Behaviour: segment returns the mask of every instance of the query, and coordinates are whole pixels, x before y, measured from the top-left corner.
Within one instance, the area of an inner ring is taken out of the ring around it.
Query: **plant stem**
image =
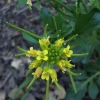
[[[36,35],[36,34],[23,29],[10,23],[8,22],[5,23],[8,25],[8,26],[18,30],[25,33],[34,38],[38,40],[38,39],[42,38],[40,36]]]
[[[20,54],[16,54],[15,57],[24,56],[26,55],[26,53],[22,53]]]
[[[72,54],[72,56],[86,56],[90,53],[84,53],[82,54]]]
[[[49,80],[47,80],[46,85],[46,100],[49,100]]]
[[[36,79],[35,75],[34,77],[30,83],[29,84],[27,88],[28,89],[32,86]]]
[[[71,12],[72,12],[71,9],[70,9],[58,0],[54,0],[54,1],[63,7],[67,10]]]
[[[78,34],[75,35],[64,42],[66,43],[72,40],[78,36]]]
[[[87,84],[94,78],[99,75],[100,75],[100,71],[98,72],[85,81],[81,86],[81,88],[85,86]]]
[[[82,74],[80,73],[75,73],[66,68],[66,71],[70,74],[74,76],[78,76]]]
[[[72,76],[69,72],[69,75],[73,88],[75,92],[76,94],[77,92],[76,87]],[[69,68],[69,70],[70,70],[70,69]]]
[[[88,13],[88,9],[84,1],[82,0],[81,1],[83,6],[86,12]]]

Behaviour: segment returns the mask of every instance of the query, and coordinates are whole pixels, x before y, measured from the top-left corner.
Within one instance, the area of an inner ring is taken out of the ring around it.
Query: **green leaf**
[[[77,82],[76,85],[78,92],[76,93],[75,94],[72,87],[67,90],[66,95],[66,100],[82,100],[82,99],[85,95],[86,91],[86,87],[88,86],[84,86],[83,88],[79,89],[82,83],[83,82]]]
[[[100,26],[100,11],[96,10],[98,9],[94,9],[92,10],[87,14],[79,14],[76,20],[75,30],[75,34],[82,34],[88,32],[92,32],[94,30],[98,29]]]
[[[41,10],[41,5],[39,0],[36,0],[36,2],[38,10]]]
[[[44,25],[48,24],[48,28],[52,30],[53,32],[55,28],[55,27],[52,15],[47,9],[48,8],[42,8],[41,10],[40,17]]]
[[[21,7],[26,5],[27,1],[28,0],[19,0],[17,6],[17,7]]]
[[[97,80],[98,85],[100,86],[100,75]]]
[[[90,72],[96,72],[96,67],[92,64],[94,63],[86,63],[88,64],[84,64],[83,67],[85,71]]]
[[[37,40],[25,33],[22,33],[24,39],[34,44],[35,42],[37,45],[38,41]]]
[[[98,67],[99,69],[100,67],[100,58],[99,56],[96,60],[96,64]]]
[[[89,93],[90,98],[92,99],[96,99],[97,96],[99,91],[97,86],[92,80],[89,85],[88,91]]]
[[[61,14],[59,12],[56,17],[55,15],[55,19],[54,17],[56,23],[57,29],[57,31],[62,30],[63,25],[64,21],[64,20]]]

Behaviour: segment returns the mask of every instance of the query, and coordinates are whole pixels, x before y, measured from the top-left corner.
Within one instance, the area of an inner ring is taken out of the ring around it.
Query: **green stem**
[[[77,34],[75,35],[69,39],[64,42],[66,43],[74,39],[79,35]]]
[[[28,89],[32,86],[36,79],[36,78],[35,76],[29,84],[27,88]]]
[[[71,71],[68,69],[65,70],[70,74],[74,76],[78,76],[82,74],[80,73],[75,73]]]
[[[77,92],[76,87],[72,76],[69,72],[69,75],[73,88],[75,92],[76,94]],[[70,70],[70,69],[69,68],[69,70]]]
[[[55,82],[56,85],[59,90],[60,88],[60,84],[59,86],[58,82]]]
[[[82,54],[72,54],[72,56],[86,56],[90,53],[84,53]]]
[[[67,10],[71,12],[71,9],[70,9],[58,0],[54,0],[54,1],[63,7]]]
[[[29,69],[26,74],[27,77],[31,72],[32,74],[32,69]]]
[[[47,35],[47,29],[48,25],[47,23],[44,29],[44,36],[46,39]]]
[[[26,55],[26,53],[23,53],[19,54],[14,55],[17,57]]]
[[[40,36],[36,35],[36,34],[23,29],[10,23],[8,22],[5,23],[8,25],[8,26],[18,30],[25,33],[38,40],[38,39],[42,38]]]
[[[85,86],[87,84],[92,80],[94,79],[92,78],[94,78],[99,75],[100,75],[100,71],[98,72],[85,81],[81,86],[81,88]]]
[[[47,80],[46,87],[46,100],[49,100],[49,80]]]
[[[86,12],[88,13],[88,9],[85,2],[82,0],[81,1],[83,6]]]
[[[25,53],[27,53],[27,50],[24,49],[18,46],[16,47],[21,51]]]

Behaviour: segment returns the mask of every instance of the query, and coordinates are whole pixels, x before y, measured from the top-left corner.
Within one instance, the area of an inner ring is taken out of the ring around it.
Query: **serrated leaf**
[[[88,91],[89,93],[90,98],[92,99],[96,99],[97,96],[99,92],[97,85],[92,81],[91,81],[89,85]]]
[[[38,41],[37,40],[25,33],[22,33],[24,39],[34,44],[35,42],[37,45]]]
[[[100,26],[100,11],[96,10],[98,9],[93,9],[87,14],[79,14],[76,20],[75,29],[75,33],[80,34],[82,34],[88,32],[92,32],[94,30],[98,29]]]
[[[26,5],[27,1],[28,0],[19,0],[17,6],[17,7],[21,7]]]

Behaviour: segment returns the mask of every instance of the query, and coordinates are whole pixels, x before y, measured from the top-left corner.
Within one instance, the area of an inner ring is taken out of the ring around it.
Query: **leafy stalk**
[[[46,100],[49,100],[49,80],[47,80],[46,85]]]
[[[25,33],[34,38],[37,40],[41,38],[40,36],[36,35],[36,34],[23,29],[10,23],[8,22],[5,23],[8,25],[8,26],[18,30]]]
[[[77,92],[76,87],[73,79],[72,74],[69,73],[69,75],[73,88],[75,92],[76,94]],[[69,68],[69,70],[70,70],[70,69]]]

